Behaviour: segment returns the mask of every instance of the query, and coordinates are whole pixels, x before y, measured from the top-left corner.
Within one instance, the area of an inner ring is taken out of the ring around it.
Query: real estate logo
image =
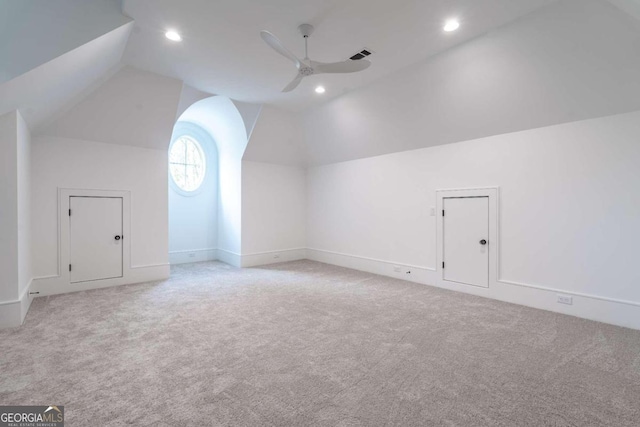
[[[52,406],[0,406],[0,427],[64,427],[64,406]]]

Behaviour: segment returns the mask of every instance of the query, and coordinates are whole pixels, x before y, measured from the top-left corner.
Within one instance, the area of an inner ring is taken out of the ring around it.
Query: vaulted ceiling
[[[274,104],[294,111],[318,104],[375,80],[501,26],[554,1],[550,0],[351,0],[237,0],[219,1],[197,0],[123,0],[123,12],[135,20],[135,26],[123,58],[127,64],[180,79],[200,90],[223,95],[245,102]],[[309,41],[309,52],[312,59],[329,62],[344,60],[366,47],[375,53],[370,57],[373,65],[366,71],[350,75],[320,75],[307,78],[297,90],[284,94],[280,91],[297,74],[293,64],[270,49],[259,37],[260,30],[266,29],[277,35],[288,48],[300,56],[304,57],[304,42],[297,30],[297,25],[310,22],[317,28]],[[454,33],[442,32],[443,23],[450,17],[461,21],[461,29]],[[164,32],[170,28],[178,30],[183,37],[182,43],[172,43],[164,38]],[[327,93],[319,98],[312,89],[321,82],[327,89]]]
[[[192,102],[216,94],[231,97],[242,114],[253,118],[247,122],[247,133],[254,132],[244,157],[250,160],[289,164],[322,164],[423,147],[640,109],[640,50],[640,0],[280,0],[185,0],[178,2],[170,0],[25,0],[0,2],[0,114],[18,108],[33,131],[110,142],[163,147],[169,142],[154,135],[152,120],[146,123],[148,138],[136,137],[136,130],[112,129],[110,122],[137,124],[139,114],[163,118],[162,135]],[[302,57],[304,44],[295,27],[307,21],[317,27],[309,46],[311,58],[326,62],[343,60],[365,47],[373,51],[371,68],[352,75],[310,76],[294,93],[280,93],[296,72],[292,64],[269,48],[258,35],[263,28],[275,33],[292,50]],[[458,32],[444,33],[441,28],[447,18],[457,18],[462,23]],[[164,37],[166,29],[180,30],[184,41],[175,44]],[[326,86],[328,92],[320,97],[312,92],[317,83]],[[165,93],[153,87],[166,89],[172,93],[155,106],[153,99]],[[103,115],[106,122],[90,124],[91,114]],[[150,103],[143,101],[145,90],[150,93]]]
[[[443,53],[313,109],[301,114],[302,139],[308,148],[307,159],[310,164],[325,164],[451,143],[640,110],[640,22],[608,2],[599,0],[563,0],[531,13],[527,17]]]

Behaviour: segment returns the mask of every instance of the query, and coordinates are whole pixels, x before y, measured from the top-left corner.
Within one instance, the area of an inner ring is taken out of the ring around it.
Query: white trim
[[[31,279],[17,300],[5,301],[0,302],[0,329],[12,327],[16,327],[22,325],[33,300],[34,296],[30,295],[33,279]]]
[[[0,306],[9,305],[15,304],[20,302],[20,300],[9,300],[7,301],[0,301]]]
[[[60,277],[61,276],[57,274],[55,275],[51,275],[34,277],[33,279],[34,281],[38,280],[42,280],[55,279]]]
[[[32,292],[39,292],[38,297],[73,292],[116,286],[164,280],[168,278],[170,273],[170,267],[167,262],[166,264],[161,264],[135,267],[130,269],[126,277],[83,282],[71,283],[63,277],[43,278],[34,278],[32,288]]]
[[[390,261],[383,260],[374,258],[355,255],[326,250],[315,248],[307,248],[307,250],[319,252],[323,252],[329,254],[355,258],[364,260],[384,263],[392,265],[431,271],[436,271],[436,268],[415,265],[398,262]]]
[[[437,275],[436,284],[441,287],[446,287],[453,282],[444,280],[444,270],[441,263],[444,261],[443,246],[444,237],[443,232],[444,219],[442,215],[445,198],[484,197],[488,197],[489,217],[489,234],[488,238],[489,242],[488,248],[489,254],[489,272],[488,289],[497,283],[499,276],[499,249],[500,245],[499,232],[499,187],[496,186],[492,187],[487,187],[455,189],[436,190],[436,246],[437,250],[436,263]]]
[[[209,261],[217,260],[217,248],[206,248],[202,249],[185,250],[177,251],[169,251],[169,263],[172,265],[189,263]]]
[[[231,251],[223,249],[217,248],[217,257],[219,261],[223,262],[235,267],[241,267],[242,261],[242,255],[238,253]]]
[[[597,295],[583,293],[542,286],[529,284],[507,280],[499,279],[498,282],[502,284],[514,286],[530,288],[534,289],[580,297],[594,299],[612,303],[629,305],[637,307],[640,307],[640,302],[635,302],[631,301],[599,296]]]
[[[472,192],[488,190],[499,190],[499,186],[482,186],[480,187],[468,187],[458,188],[438,189],[437,188],[436,193],[441,192]],[[468,197],[466,196],[456,195],[458,196],[456,197]]]
[[[133,265],[131,257],[131,247],[134,237],[131,231],[131,191],[125,190],[83,189],[65,188],[58,188],[58,233],[57,274],[33,278],[31,287],[33,292],[39,292],[39,296],[44,296],[114,286],[167,279],[170,271],[168,263],[163,263],[148,265]],[[123,276],[118,278],[100,280],[85,282],[70,283],[70,275],[67,268],[62,267],[69,265],[69,223],[68,218],[69,200],[71,196],[88,197],[121,197],[123,201]]]
[[[260,255],[271,254],[275,254],[288,251],[298,251],[305,250],[308,248],[299,247],[297,248],[291,248],[287,249],[273,250],[261,252],[257,252],[249,253],[242,254],[242,256],[251,256]]]
[[[21,319],[21,306],[19,301],[11,301],[0,305],[0,329],[16,327],[21,325],[20,317]]]
[[[307,252],[306,248],[293,248],[289,249],[276,250],[254,253],[242,254],[241,259],[241,267],[255,267],[264,265],[299,260],[307,258]]]
[[[103,197],[122,198],[122,232],[123,236],[122,241],[122,277],[112,279],[114,280],[118,279],[127,280],[131,269],[131,243],[133,239],[131,232],[131,191],[113,190],[98,190],[76,189],[59,188],[59,199],[60,237],[59,242],[61,250],[59,260],[59,274],[61,279],[68,283],[71,279],[69,269],[64,267],[70,265],[70,222],[68,212],[70,208],[70,197]],[[84,288],[88,282],[75,282],[74,287],[76,285]]]
[[[244,262],[243,257],[268,256],[277,253],[295,253],[299,255],[304,252],[307,259],[348,268],[450,290],[503,301],[631,328],[640,329],[640,303],[522,283],[500,279],[489,288],[483,288],[447,282],[443,285],[437,285],[437,269],[381,260],[362,256],[346,254],[322,249],[308,248],[297,248],[280,251],[270,251],[241,255],[231,251],[217,249],[221,261],[234,265],[226,260]],[[39,291],[41,296],[77,291],[81,289],[66,289],[58,284],[59,276],[34,278],[31,285],[23,292],[23,296],[30,291]],[[147,266],[134,267],[136,283],[165,279],[169,273],[169,264],[160,264]],[[0,302],[0,327],[19,326],[20,322],[19,300],[14,301]],[[574,296],[574,304],[570,306],[557,304],[557,293]],[[112,286],[126,283],[108,283],[108,281],[87,282],[95,286],[90,288]],[[394,267],[403,267],[402,271],[398,273],[394,271]],[[411,271],[410,275],[406,273],[405,267]],[[281,258],[276,262],[282,262],[287,259]],[[6,318],[13,319],[7,322]]]
[[[33,277],[27,285],[22,293],[20,297],[20,305],[21,309],[20,320],[20,324],[23,324],[29,309],[33,300],[35,296],[30,294],[31,290],[31,287],[33,283]]]
[[[620,300],[544,287],[500,280],[492,284],[490,288],[485,288],[449,282],[438,281],[438,272],[431,270],[419,269],[411,270],[411,275],[403,274],[394,274],[393,267],[399,264],[353,255],[346,254],[325,250],[308,248],[307,257],[311,260],[344,267],[445,289],[549,311],[640,330],[640,304],[635,302]],[[557,304],[557,294],[574,295],[573,305]]]
[[[377,259],[354,255],[350,255],[321,249],[307,248],[307,258],[311,260],[344,267],[394,278],[423,284],[434,283],[435,279],[435,269],[427,267],[423,267],[400,263],[390,262]],[[401,268],[399,272],[395,271],[397,267]]]
[[[0,306],[3,305],[8,305],[13,304],[20,303],[24,297],[28,294],[29,290],[30,287],[35,279],[36,278],[34,278],[30,280],[28,284],[22,292],[18,299],[14,300],[4,301],[0,301]]]
[[[218,249],[216,248],[204,248],[200,249],[193,249],[187,250],[173,251],[169,251],[169,254],[179,254],[195,252],[212,251],[214,251]]]
[[[157,264],[152,264],[136,266],[131,267],[131,270],[141,269],[145,269],[161,267],[165,267],[171,265],[168,263],[159,263]]]

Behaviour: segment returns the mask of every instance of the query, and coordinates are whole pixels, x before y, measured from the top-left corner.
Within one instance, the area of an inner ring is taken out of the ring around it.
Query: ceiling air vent
[[[372,54],[372,52],[366,48],[361,51],[350,57],[351,60],[359,60],[364,58]]]

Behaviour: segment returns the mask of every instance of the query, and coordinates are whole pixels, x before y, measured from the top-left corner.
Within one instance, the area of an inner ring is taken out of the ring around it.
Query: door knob
[[[478,242],[482,245],[486,245],[487,244],[487,240],[483,239]]]
[[[121,237],[120,235],[116,235],[115,238],[116,241],[118,241],[122,238]]]

